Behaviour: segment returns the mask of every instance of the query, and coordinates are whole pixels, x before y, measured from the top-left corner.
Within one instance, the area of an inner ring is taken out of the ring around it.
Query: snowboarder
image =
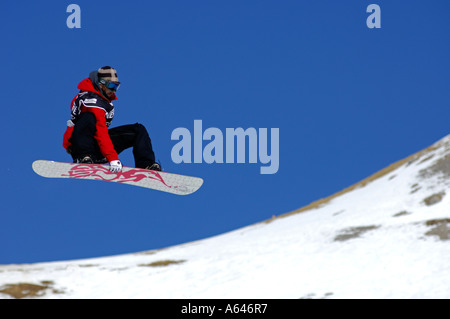
[[[151,140],[145,127],[139,123],[108,129],[114,115],[114,107],[112,101],[117,99],[115,93],[120,85],[116,70],[109,66],[104,66],[96,71],[92,71],[89,76],[78,84],[80,91],[71,102],[71,118],[67,123],[67,128],[63,140],[63,146],[72,157],[74,163],[109,163],[111,172],[117,173],[122,171],[122,165],[117,154],[128,148],[133,147],[133,153],[135,161],[135,167],[161,171],[161,167],[155,160]]]

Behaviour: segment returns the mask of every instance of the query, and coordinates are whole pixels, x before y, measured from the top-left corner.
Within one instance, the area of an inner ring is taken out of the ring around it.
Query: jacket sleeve
[[[70,121],[67,121],[67,127],[63,137],[63,146],[67,151],[68,149],[68,148],[71,144],[69,140],[70,139],[74,128],[74,124],[71,119]],[[70,109],[72,112],[72,108],[74,103],[78,96],[77,94],[72,100],[70,105]]]
[[[107,158],[108,162],[115,160],[119,160],[117,152],[115,150],[112,142],[109,135],[108,130],[106,123],[105,112],[102,108],[88,107],[87,110],[95,115],[96,121],[96,131],[95,138],[100,148],[101,154]]]
[[[71,126],[68,125],[64,134],[63,139],[63,147],[67,150],[68,148],[71,144],[69,140],[72,134],[73,130],[73,125]]]

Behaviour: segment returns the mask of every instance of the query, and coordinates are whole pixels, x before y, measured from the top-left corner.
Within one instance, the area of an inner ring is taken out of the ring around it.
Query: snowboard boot
[[[88,155],[84,156],[83,156],[74,160],[74,163],[94,164],[104,164],[108,163],[107,159],[105,158],[98,159],[95,157]]]
[[[90,164],[94,164],[94,160],[91,158],[92,157],[88,155],[77,159],[76,160],[75,162],[78,163]]]
[[[145,169],[157,171],[162,171],[162,169],[159,163],[156,162],[146,167]]]

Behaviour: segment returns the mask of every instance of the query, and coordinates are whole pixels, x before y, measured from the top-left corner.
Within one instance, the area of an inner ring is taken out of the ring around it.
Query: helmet
[[[119,88],[120,84],[119,79],[118,81],[117,71],[113,68],[109,66],[105,66],[97,70],[98,74],[98,83],[105,85],[109,90],[115,91]]]

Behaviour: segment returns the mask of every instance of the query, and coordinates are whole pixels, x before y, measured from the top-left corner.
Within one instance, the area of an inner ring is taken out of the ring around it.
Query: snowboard
[[[109,165],[76,163],[68,163],[43,160],[33,161],[32,168],[38,175],[49,178],[63,178],[82,179],[106,181],[132,185],[161,191],[179,195],[186,195],[191,194],[198,190],[203,185],[203,179],[198,177],[194,177],[170,173],[137,168],[123,167],[122,172],[118,173],[112,173],[109,169]]]

